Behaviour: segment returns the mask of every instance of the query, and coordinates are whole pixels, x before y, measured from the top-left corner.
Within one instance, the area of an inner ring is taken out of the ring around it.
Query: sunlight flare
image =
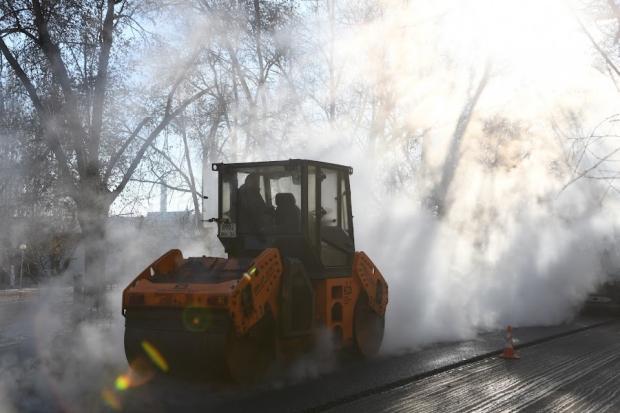
[[[169,371],[169,366],[166,360],[161,354],[157,348],[147,341],[143,341],[141,345],[143,349],[147,354],[153,363],[161,370],[165,372]]]

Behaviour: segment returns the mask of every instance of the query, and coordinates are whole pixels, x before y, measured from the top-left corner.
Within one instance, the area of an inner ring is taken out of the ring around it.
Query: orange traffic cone
[[[502,353],[499,357],[506,359],[520,359],[520,357],[515,354],[513,343],[512,334],[512,330],[511,326],[508,326],[507,329],[506,343],[505,345]]]

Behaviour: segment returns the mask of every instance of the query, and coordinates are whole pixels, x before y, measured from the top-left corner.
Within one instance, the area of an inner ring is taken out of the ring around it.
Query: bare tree
[[[208,89],[186,87],[182,99],[175,99],[188,71],[194,62],[196,55],[191,55],[185,67],[172,78],[166,96],[159,105],[148,104],[150,113],[136,120],[129,133],[107,127],[118,102],[110,91],[113,85],[120,86],[127,77],[123,63],[127,63],[126,55],[133,52],[131,45],[137,38],[134,33],[148,34],[139,27],[138,16],[147,10],[149,2],[133,2],[113,0],[101,0],[92,2],[72,1],[21,0],[0,2],[0,51],[26,91],[43,132],[42,138],[53,156],[55,169],[60,191],[75,202],[85,250],[86,286],[95,296],[104,283],[106,222],[111,204],[124,190],[148,149],[162,130],[188,106],[207,93]],[[146,136],[142,142],[137,138],[142,134]]]
[[[618,142],[620,135],[616,126],[620,114],[614,114],[603,120],[589,132],[582,129],[579,113],[567,112],[564,121],[565,127],[559,127],[557,120],[554,125],[556,134],[570,143],[567,153],[567,162],[572,170],[560,193],[577,181],[583,179],[587,179],[594,183],[605,187],[600,202],[610,193],[620,193],[620,189],[617,185],[617,181],[620,176],[620,171],[616,166],[619,159],[620,148]],[[595,56],[594,64],[597,69],[611,78],[619,92],[620,68],[620,4],[615,0],[589,0],[584,2],[584,7],[581,13],[575,11],[574,15],[582,31],[591,43]]]

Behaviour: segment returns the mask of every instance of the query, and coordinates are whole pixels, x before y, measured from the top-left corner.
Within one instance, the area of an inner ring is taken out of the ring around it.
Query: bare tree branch
[[[119,150],[114,153],[108,163],[103,179],[107,187],[107,185],[113,169],[116,165],[118,161],[123,154],[129,146],[136,138],[142,129],[152,118],[147,117],[142,120],[131,134],[129,138],[125,141]]]
[[[99,59],[95,84],[93,100],[93,108],[91,130],[91,134],[88,147],[89,164],[98,165],[99,161],[99,152],[103,120],[103,111],[105,98],[105,94],[107,87],[107,78],[110,54],[113,40],[112,32],[113,28],[114,12],[115,0],[107,0],[107,9],[102,29],[102,43],[99,55]]]
[[[85,137],[86,133],[79,118],[77,100],[71,86],[71,81],[57,44],[52,41],[41,5],[39,0],[33,0],[33,11],[38,34],[39,33],[38,44],[50,63],[51,70],[62,89],[67,107],[68,120],[70,125],[70,130],[74,143],[77,162],[79,170],[84,173],[87,171],[85,141],[77,136]]]
[[[58,134],[54,131],[50,130],[53,126],[48,114],[43,105],[32,82],[8,48],[2,37],[0,37],[0,50],[5,57],[20,81],[26,90],[34,106],[36,111],[44,126],[48,129],[48,133],[44,134],[44,138],[58,160],[58,165],[61,171],[61,175],[64,183],[70,191],[76,190],[75,186],[70,177],[71,175],[68,166],[68,160],[65,152],[61,144]]]
[[[186,193],[193,193],[192,189],[188,189],[170,185],[168,184],[163,180],[154,181],[145,179],[131,178],[130,180],[131,182],[148,183],[156,185],[160,185],[172,190],[181,192]]]
[[[601,55],[609,66],[612,68],[616,75],[620,76],[620,71],[611,60],[608,55],[597,43],[590,34],[581,21],[576,15],[575,17],[582,30],[586,35],[589,39],[595,48]]]
[[[205,89],[193,95],[181,103],[178,108],[171,113],[167,113],[145,141],[142,146],[137,152],[133,160],[118,186],[113,191],[113,196],[114,198],[120,194],[127,184],[137,167],[140,163],[144,154],[148,148],[157,137],[162,130],[177,116],[184,111],[186,107],[201,97],[209,92],[210,88],[209,89]]]

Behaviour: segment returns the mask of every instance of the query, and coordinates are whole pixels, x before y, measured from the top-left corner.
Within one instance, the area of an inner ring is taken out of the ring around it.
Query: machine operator
[[[246,231],[250,230],[259,231],[264,230],[266,226],[268,217],[272,217],[274,209],[266,204],[260,192],[260,182],[261,176],[257,173],[251,173],[246,176],[244,184],[239,187],[238,192],[238,201],[240,205],[239,222],[241,231]]]

